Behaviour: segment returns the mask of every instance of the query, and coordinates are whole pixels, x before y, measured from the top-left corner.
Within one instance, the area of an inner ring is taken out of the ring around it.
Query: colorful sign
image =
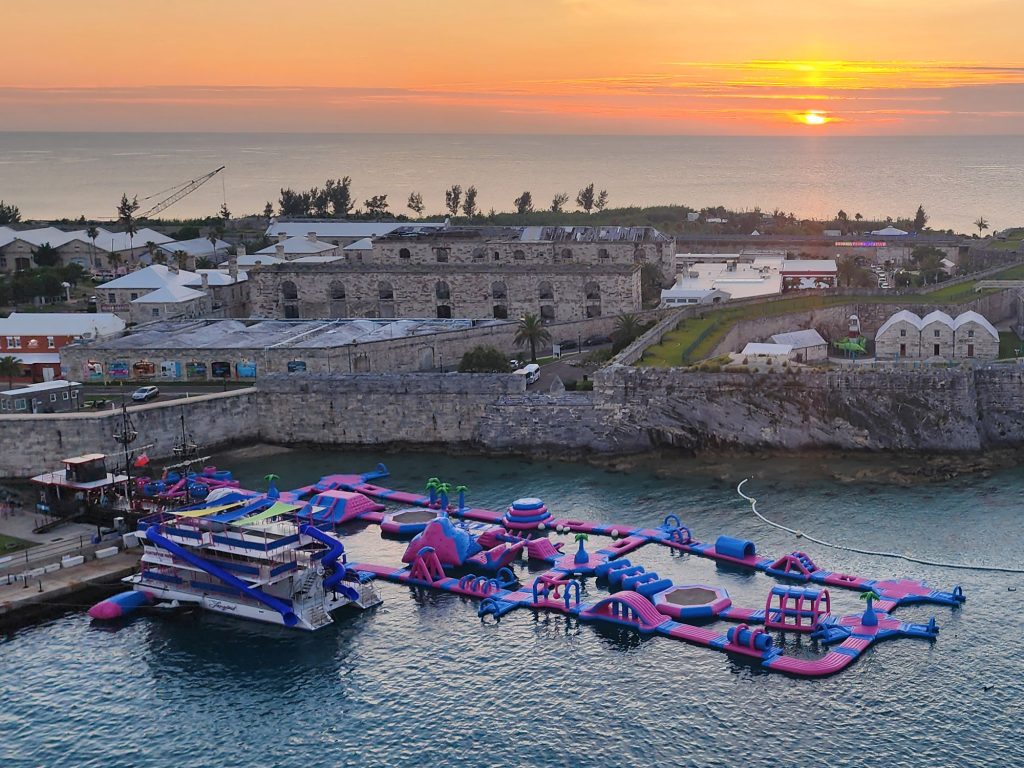
[[[231,374],[231,363],[224,361],[214,361],[211,365],[211,371],[212,377],[216,378],[225,379],[230,378]]]
[[[186,378],[190,380],[207,380],[207,367],[205,362],[190,361],[186,363],[185,369],[186,373]]]
[[[181,364],[177,361],[163,361],[160,365],[160,377],[168,379],[181,379]]]
[[[289,373],[300,372],[304,372],[308,369],[305,361],[297,360],[287,362],[287,370]]]
[[[235,367],[237,379],[256,379],[256,363],[253,361],[239,361]]]
[[[884,241],[838,241],[833,244],[837,247],[852,247],[867,248],[886,247],[887,243]]]
[[[103,379],[103,367],[101,362],[89,360],[85,363],[83,372],[84,376],[87,381],[95,381]]]
[[[156,376],[156,367],[155,363],[145,360],[141,360],[134,363],[132,367],[133,376],[137,379],[149,379]]]
[[[108,378],[116,380],[128,380],[130,377],[130,368],[127,361],[112,361],[108,367]]]

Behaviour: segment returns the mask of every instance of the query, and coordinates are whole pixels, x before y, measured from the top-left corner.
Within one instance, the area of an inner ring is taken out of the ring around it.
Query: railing
[[[81,555],[89,560],[97,550],[113,546],[120,548],[122,541],[120,536],[95,544],[90,537],[83,534],[67,540],[38,545],[0,557],[0,579],[13,583],[14,577],[52,564],[59,564],[64,557]]]

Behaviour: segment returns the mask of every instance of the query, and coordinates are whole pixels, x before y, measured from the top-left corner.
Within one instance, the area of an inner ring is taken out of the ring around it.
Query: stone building
[[[249,314],[248,274],[232,263],[227,270],[203,269],[193,272],[170,266],[154,264],[96,287],[101,311],[112,312],[125,319],[138,322],[144,319],[168,318],[175,315],[192,316],[244,317]],[[137,300],[158,291],[158,301],[141,302]],[[198,301],[197,291],[206,296],[205,300]],[[181,312],[174,312],[175,304],[180,305]],[[178,290],[183,287],[191,290],[187,292]]]
[[[933,358],[956,359],[995,359],[999,352],[999,334],[988,320],[975,311],[964,312],[954,319],[944,312],[934,310],[923,318],[907,310],[901,310],[893,315],[880,326],[875,337],[875,352],[878,359],[922,359]]]
[[[132,269],[149,255],[150,250],[173,242],[170,237],[148,228],[142,228],[132,236],[122,232],[112,232],[102,228],[97,228],[95,240],[90,238],[87,230],[66,231],[51,227],[23,230],[17,230],[7,227],[0,227],[0,272],[11,272],[35,268],[34,254],[41,246],[48,245],[57,250],[61,265],[78,264],[88,271],[100,272]]]
[[[631,264],[587,265],[580,264],[524,265],[458,264],[398,264],[385,266],[339,262],[319,264],[280,263],[251,272],[251,297],[255,316],[278,318],[341,318],[346,317],[515,319],[528,313],[540,316],[545,322],[558,322],[640,311],[641,305],[640,266]]]

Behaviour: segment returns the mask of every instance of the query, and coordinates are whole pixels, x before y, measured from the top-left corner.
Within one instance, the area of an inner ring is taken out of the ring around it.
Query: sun
[[[827,124],[831,120],[826,113],[819,110],[809,110],[797,115],[797,120],[809,126],[819,126]]]

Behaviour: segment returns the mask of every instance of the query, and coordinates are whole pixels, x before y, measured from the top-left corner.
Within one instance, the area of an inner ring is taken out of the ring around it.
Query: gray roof
[[[799,349],[823,345],[827,345],[826,341],[815,329],[813,329],[782,333],[771,336],[772,342],[779,344],[791,345],[794,349]]]

